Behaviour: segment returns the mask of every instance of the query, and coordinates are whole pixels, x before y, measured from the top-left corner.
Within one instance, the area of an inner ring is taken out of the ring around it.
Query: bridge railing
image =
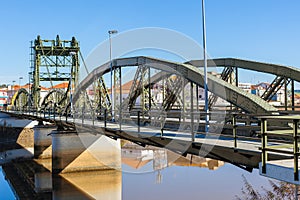
[[[287,155],[292,156],[293,158],[294,180],[299,182],[299,169],[298,158],[300,153],[298,144],[299,138],[298,131],[299,125],[300,115],[296,115],[276,116],[263,116],[259,117],[261,121],[261,146],[262,156],[261,161],[262,169],[262,173],[265,174],[267,173],[266,168],[267,170],[268,153],[270,152]],[[284,121],[290,123],[291,127],[290,129],[280,130],[268,130],[268,124],[271,120],[277,122]],[[274,145],[268,143],[268,139],[272,137],[273,138],[277,138],[284,142],[280,144]]]
[[[18,114],[27,114],[52,121],[63,121],[75,124],[85,124],[86,122],[95,126],[107,128],[119,129],[123,131],[135,131],[139,133],[143,130],[142,128],[153,128],[155,133],[160,133],[161,138],[168,135],[166,133],[174,132],[183,133],[193,141],[202,135],[209,134],[213,136],[228,138],[233,141],[233,146],[236,150],[239,146],[239,141],[244,139],[257,141],[259,139],[256,133],[260,128],[260,123],[256,115],[251,115],[243,113],[234,112],[214,111],[208,113],[210,120],[210,126],[209,131],[207,134],[204,129],[205,123],[205,115],[207,114],[202,111],[196,111],[192,112],[188,111],[173,110],[164,112],[160,110],[153,110],[148,113],[143,112],[142,110],[126,111],[120,112],[116,110],[116,118],[112,121],[109,111],[105,109],[101,112],[88,109],[84,109],[80,108],[63,115],[58,112],[56,108],[51,106],[52,107],[43,107],[38,109],[33,107],[27,107],[17,111]]]

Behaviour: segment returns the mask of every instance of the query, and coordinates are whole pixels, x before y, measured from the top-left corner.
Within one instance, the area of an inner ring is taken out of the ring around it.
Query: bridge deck
[[[120,128],[120,124],[107,121],[106,124],[102,121],[86,119],[79,119],[67,118],[67,122],[62,116],[61,118],[52,116],[44,118],[43,114],[36,116],[36,114],[28,113],[23,113],[19,115],[21,113],[14,113],[10,112],[10,114],[21,117],[34,120],[41,120],[56,123],[64,123],[70,125],[70,124],[76,127],[77,132],[88,132],[93,134],[97,133],[102,134],[115,139],[118,138],[126,139],[141,145],[150,145],[167,148],[184,155],[188,153],[203,156],[205,156],[244,166],[258,168],[258,165],[261,160],[261,139],[255,138],[238,137],[236,140],[236,147],[234,137],[229,135],[223,135],[211,133],[207,134],[201,133],[195,135],[194,141],[192,141],[192,136],[190,130],[173,131],[171,130],[163,130],[163,134],[162,136],[160,128],[145,126],[138,127],[132,120],[132,124],[121,124],[121,130]],[[286,159],[291,158],[279,152],[270,152],[268,156],[270,160]],[[268,142],[268,145],[273,147],[282,145],[285,143],[279,142]],[[287,150],[291,150],[288,145]]]

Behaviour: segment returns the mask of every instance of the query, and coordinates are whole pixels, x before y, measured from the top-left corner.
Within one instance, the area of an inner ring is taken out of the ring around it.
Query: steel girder
[[[40,93],[41,88],[40,83],[43,82],[49,82],[52,88],[54,82],[69,81],[73,88],[77,86],[78,82],[79,64],[79,59],[78,55],[80,48],[77,40],[73,36],[71,40],[61,40],[57,34],[56,40],[42,40],[39,35],[33,43],[32,50],[33,48],[32,57],[32,72],[30,72],[31,77],[33,85],[31,91],[33,98],[33,105],[39,109]],[[67,92],[69,92],[71,88],[69,87]],[[64,94],[67,96],[68,94]],[[67,98],[63,98],[66,100]]]
[[[236,106],[249,113],[268,113],[273,112],[278,110],[270,105],[259,97],[248,93],[239,88],[212,75],[208,74],[208,87],[211,92],[224,99]],[[170,74],[174,74],[182,76],[190,82],[194,83],[198,86],[203,87],[204,83],[203,78],[204,72],[201,70],[191,65],[179,63],[170,62],[148,57],[133,57],[131,58],[122,58],[113,60],[113,68],[128,66],[149,66],[152,68],[164,71]],[[95,77],[98,77],[110,71],[110,63],[106,63],[93,70],[78,86],[79,90],[86,89],[90,85],[91,85]],[[75,92],[74,96],[74,100],[78,99],[80,93]]]

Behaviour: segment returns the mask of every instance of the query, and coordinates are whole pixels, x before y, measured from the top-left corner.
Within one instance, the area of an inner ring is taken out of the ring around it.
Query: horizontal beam
[[[259,62],[247,60],[232,58],[219,58],[217,59],[209,59],[208,62],[208,67],[228,67],[228,66],[241,68],[244,69],[271,74],[284,77],[290,78],[299,82],[300,82],[300,69],[295,67],[289,66]],[[203,60],[192,60],[185,63],[188,64],[198,67],[203,67]]]

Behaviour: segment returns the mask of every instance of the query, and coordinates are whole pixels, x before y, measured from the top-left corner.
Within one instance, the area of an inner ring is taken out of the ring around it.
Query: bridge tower
[[[68,82],[68,87],[63,97],[61,97],[60,101],[66,100],[68,95],[70,95],[73,89],[78,85],[79,64],[79,51],[80,49],[78,41],[73,36],[71,40],[61,40],[58,34],[55,40],[49,40],[43,39],[38,35],[36,39],[31,44],[31,71],[29,74],[30,80],[32,83],[31,93],[32,99],[32,106],[40,109],[40,100],[41,96],[40,92],[41,88],[41,82],[49,82],[47,83],[43,83],[43,87],[49,87],[53,88],[54,84],[64,82]]]

